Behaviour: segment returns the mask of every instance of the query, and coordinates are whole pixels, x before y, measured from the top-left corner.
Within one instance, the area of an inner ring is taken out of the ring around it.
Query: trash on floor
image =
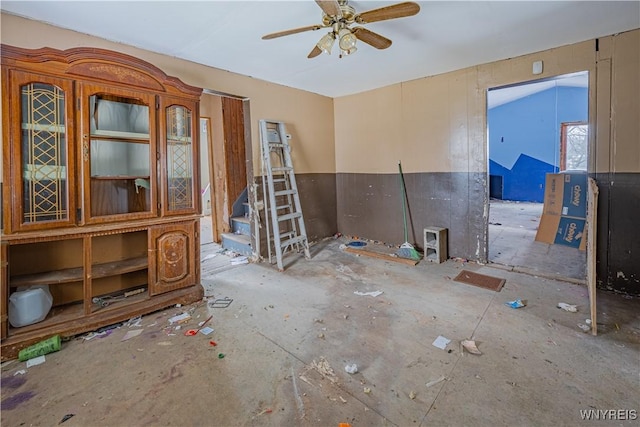
[[[249,262],[248,258],[245,256],[240,256],[238,257],[232,258],[230,261],[231,265],[235,265],[248,264]]]
[[[367,387],[364,387],[363,392],[366,394],[370,394],[371,392],[371,388]]]
[[[518,299],[513,301],[511,301],[504,304],[507,305],[515,309],[524,307],[527,305],[527,301],[525,300]]]
[[[57,424],[61,424],[65,422],[74,416],[76,415],[74,414],[67,414],[65,415],[64,415],[60,422]]]
[[[18,357],[19,361],[26,361],[30,359],[57,351],[61,350],[61,339],[59,335],[54,336],[49,338],[32,345],[19,351]]]
[[[141,334],[143,331],[143,329],[135,329],[137,330],[133,330],[127,331],[127,332],[121,340],[122,341],[126,341]]]
[[[27,373],[26,372],[23,368],[23,370],[19,370],[14,373],[13,376],[19,375],[23,375]]]
[[[433,345],[443,350],[447,347],[446,346],[452,341],[442,336],[438,336],[434,341],[432,344]]]
[[[363,247],[361,248],[357,248],[349,247],[345,246],[344,251],[352,253],[356,255],[362,255],[374,258],[401,263],[414,266],[420,261],[417,260],[399,257],[395,254],[391,254],[377,251],[373,250],[368,250]]]
[[[409,398],[413,400],[415,399],[417,395],[416,392],[412,390],[409,394]]]
[[[591,326],[590,325],[582,324],[578,324],[578,327],[584,332],[589,332],[591,330]]]
[[[477,355],[481,355],[482,354],[477,347],[475,341],[473,340],[463,340],[461,343],[463,348],[469,352],[469,353]]]
[[[234,300],[226,297],[224,298],[220,298],[213,300],[209,300],[207,304],[208,308],[227,308],[233,301]],[[273,306],[270,307],[273,308]]]
[[[445,376],[441,376],[441,377],[435,380],[429,381],[431,382],[426,383],[426,387],[428,388],[433,386],[445,380],[446,378]]]
[[[129,328],[136,327],[140,327],[142,326],[141,321],[142,323],[142,316],[138,316],[128,320],[128,321],[123,324],[124,326],[128,326]]]
[[[174,323],[178,323],[178,324],[187,322],[191,319],[191,315],[188,313],[182,313],[180,314],[172,317],[168,319],[169,322],[172,326]]]
[[[471,285],[479,287],[485,289],[492,290],[496,292],[500,292],[506,282],[506,279],[495,277],[477,273],[472,271],[465,270],[461,270],[459,274],[453,279],[454,281]]]
[[[577,312],[577,306],[575,305],[568,304],[563,302],[559,302],[557,306],[559,308],[569,312]]]
[[[354,374],[358,372],[358,368],[357,364],[353,363],[345,366],[345,371],[350,374]]]
[[[46,360],[44,355],[43,355],[27,360],[26,367],[29,368],[33,366],[39,365],[45,363]]]
[[[206,255],[206,256],[202,258],[201,262],[203,262],[207,260],[211,259],[217,256],[217,254],[210,254]]]
[[[376,297],[382,294],[384,292],[380,291],[376,291],[366,292],[355,291],[354,294],[362,296],[369,296]]]
[[[219,353],[218,356],[219,359],[223,359],[225,356],[225,354],[223,353]]]
[[[363,247],[367,245],[367,243],[362,241],[352,241],[347,244],[347,246],[357,248]]]
[[[333,370],[328,362],[325,358],[321,356],[318,362],[314,359],[307,370],[312,369],[316,370],[319,374],[328,379],[333,383],[337,383],[337,378]]]
[[[204,321],[199,323],[199,328],[197,329],[190,329],[185,332],[186,337],[187,336],[194,336],[203,329],[203,327],[213,318],[213,314]],[[207,329],[211,330],[207,333],[209,333],[213,332],[213,329],[209,328]]]
[[[201,329],[200,332],[201,333],[205,335],[208,335],[215,331],[214,330],[214,329],[209,327],[205,327]]]

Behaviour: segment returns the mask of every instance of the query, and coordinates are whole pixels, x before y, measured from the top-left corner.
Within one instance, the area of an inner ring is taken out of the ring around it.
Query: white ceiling
[[[393,44],[387,50],[379,50],[358,41],[358,52],[340,59],[336,53],[307,60],[307,55],[326,30],[304,32],[270,40],[261,40],[264,34],[321,23],[322,11],[313,0],[278,1],[1,1],[0,6],[3,11],[130,45],[280,84],[332,97],[356,93],[396,83],[517,56],[633,29],[640,28],[640,1],[419,1],[422,10],[416,16],[366,24],[366,28],[392,40]],[[399,2],[350,0],[349,4],[360,13]]]

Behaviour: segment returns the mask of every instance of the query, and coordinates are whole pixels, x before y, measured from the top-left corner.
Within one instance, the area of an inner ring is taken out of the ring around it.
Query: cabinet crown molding
[[[90,47],[79,47],[63,50],[47,47],[36,49],[27,49],[1,43],[0,48],[2,55],[2,65],[7,66],[18,65],[24,68],[29,68],[29,64],[37,65],[46,62],[51,68],[50,72],[55,72],[60,75],[65,75],[88,78],[98,81],[108,81],[114,84],[114,77],[121,84],[179,95],[189,95],[198,98],[202,92],[202,88],[189,85],[178,78],[170,76],[151,63],[127,54],[106,49]]]

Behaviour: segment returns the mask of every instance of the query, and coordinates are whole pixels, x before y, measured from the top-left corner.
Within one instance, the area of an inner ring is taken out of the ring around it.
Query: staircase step
[[[251,241],[249,236],[241,234],[226,233],[222,233],[222,247],[224,248],[243,255],[251,256],[252,254]]]
[[[251,234],[251,228],[249,219],[243,216],[233,217],[231,219],[232,232],[236,234],[249,235]]]

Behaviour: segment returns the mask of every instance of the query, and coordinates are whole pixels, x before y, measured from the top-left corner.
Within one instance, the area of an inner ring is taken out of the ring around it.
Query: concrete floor
[[[283,274],[265,263],[234,266],[216,243],[202,246],[203,285],[207,296],[234,299],[227,308],[209,308],[206,303],[164,310],[143,317],[137,326],[123,326],[101,338],[68,340],[61,351],[47,355],[45,364],[26,368],[24,361],[2,364],[2,426],[57,425],[66,414],[74,414],[64,426],[334,426],[346,422],[352,426],[501,425],[590,425],[594,422],[581,422],[580,410],[639,410],[640,338],[639,300],[599,291],[598,296],[599,335],[595,337],[577,328],[589,315],[586,287],[476,264],[451,261],[439,265],[423,262],[412,266],[351,254],[338,249],[344,239],[323,241],[312,246],[312,260],[289,254]],[[462,268],[507,279],[500,293],[452,281]],[[183,332],[211,315],[211,335],[185,336]],[[168,318],[185,311],[192,312],[192,321],[178,330],[169,326]],[[461,352],[460,340],[474,338],[482,355]],[[444,351],[431,344],[439,335],[452,340]],[[577,314],[556,309],[558,302],[577,304]],[[527,307],[512,309],[504,303],[519,298],[528,300]],[[142,330],[141,334],[123,342],[124,335],[131,330]],[[359,372],[348,374],[344,366],[355,363]],[[355,292],[383,291],[376,297],[359,295]],[[615,422],[624,425],[637,425],[637,421]]]
[[[489,217],[489,262],[502,265],[514,270],[547,277],[561,279],[567,279],[577,282],[586,283],[586,252],[571,247],[534,241],[536,236],[544,204],[538,203],[503,201],[491,199]]]

